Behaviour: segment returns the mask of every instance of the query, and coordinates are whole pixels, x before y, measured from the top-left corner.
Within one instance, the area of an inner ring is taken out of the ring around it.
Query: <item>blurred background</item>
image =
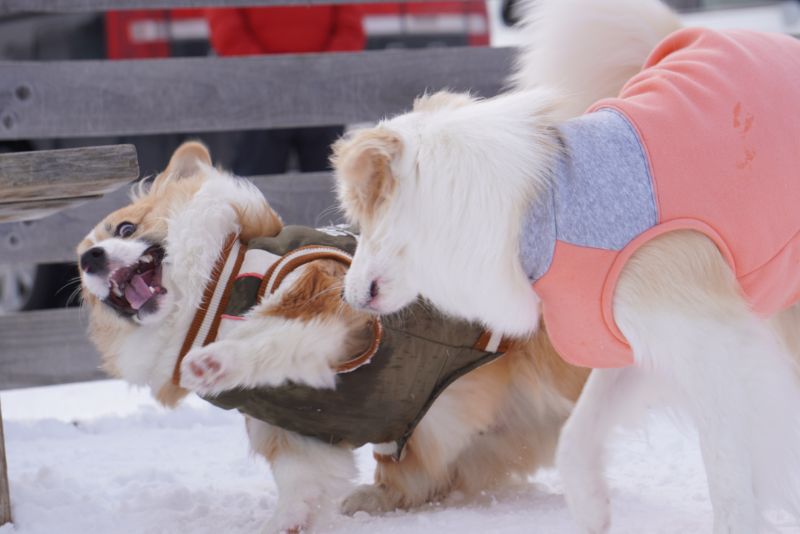
[[[125,60],[174,57],[348,52],[389,48],[414,48],[464,46],[514,46],[518,41],[519,0],[472,0],[464,1],[361,5],[128,11],[93,14],[0,16],[0,61],[40,61],[70,59],[100,59]],[[165,166],[172,151],[187,138],[200,139],[208,145],[218,164],[242,176],[326,171],[330,143],[352,125],[332,125],[313,128],[80,139],[49,139],[0,141],[0,152],[8,152],[132,142],[137,148],[142,176],[153,175]],[[738,27],[800,35],[800,0],[766,1],[740,0],[667,0],[681,15],[686,24],[723,28]],[[70,298],[77,273],[71,264],[13,264],[0,261],[0,313],[74,305]]]

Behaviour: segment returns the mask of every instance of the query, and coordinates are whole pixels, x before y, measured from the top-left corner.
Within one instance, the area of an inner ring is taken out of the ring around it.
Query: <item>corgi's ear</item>
[[[163,174],[168,174],[175,178],[182,178],[191,176],[197,172],[198,168],[198,163],[203,163],[210,166],[212,163],[209,151],[205,145],[197,141],[188,141],[179,146],[173,154],[166,169]]]
[[[393,192],[396,185],[396,179],[392,172],[392,162],[402,154],[402,142],[398,134],[379,127],[359,131],[350,137],[341,139],[334,144],[331,160],[336,175],[338,197],[348,217],[354,222],[363,222],[372,217]]]

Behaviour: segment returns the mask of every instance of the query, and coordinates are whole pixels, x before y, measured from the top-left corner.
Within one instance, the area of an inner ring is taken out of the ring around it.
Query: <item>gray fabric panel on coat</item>
[[[565,150],[556,163],[551,190],[536,201],[524,216],[520,241],[520,256],[525,271],[532,280],[538,279],[549,269],[556,240],[573,245],[609,250],[621,250],[635,237],[657,224],[658,220],[652,180],[648,162],[638,135],[626,118],[613,110],[602,110],[567,121],[560,128]]]

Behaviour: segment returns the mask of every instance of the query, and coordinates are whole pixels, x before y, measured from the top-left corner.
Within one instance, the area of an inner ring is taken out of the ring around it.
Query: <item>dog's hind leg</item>
[[[615,299],[615,316],[620,328],[633,348],[638,364],[665,388],[670,403],[686,412],[696,425],[713,508],[715,533],[752,533],[758,531],[762,512],[771,504],[791,509],[797,504],[797,474],[800,470],[800,422],[797,415],[800,393],[790,356],[773,327],[750,310],[731,271],[716,246],[701,234],[685,231],[659,237],[636,252],[623,271]]]
[[[556,455],[556,465],[561,476],[567,503],[582,532],[594,534],[605,533],[610,526],[610,505],[604,470],[604,446],[609,433],[622,419],[627,417],[632,407],[642,406],[635,397],[641,383],[638,370],[634,368],[620,369],[604,369],[592,371],[572,414],[565,424],[560,437]]]

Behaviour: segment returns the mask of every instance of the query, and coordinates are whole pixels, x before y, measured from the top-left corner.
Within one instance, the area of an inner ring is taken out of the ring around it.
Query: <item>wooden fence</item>
[[[469,90],[486,97],[498,93],[511,65],[510,50],[475,47],[231,58],[199,58],[115,61],[0,62],[0,140],[11,140],[222,131],[262,128],[311,126],[373,121],[408,108],[415,95],[440,89]],[[131,161],[130,147],[105,147],[72,154],[36,153],[21,155],[0,155],[0,220],[47,216],[33,220],[0,223],[0,263],[19,263],[73,261],[75,244],[106,214],[126,202],[126,191],[118,186],[136,176],[135,158]],[[0,315],[0,390],[4,389],[99,379],[98,356],[85,337],[86,324],[79,308]],[[232,5],[245,6],[371,3],[364,0],[0,0],[0,15]],[[333,206],[331,176],[324,174],[259,177],[253,179],[289,223],[321,224],[320,215]],[[0,524],[10,520],[2,436],[0,425]],[[102,176],[97,181],[86,175],[87,166]]]

